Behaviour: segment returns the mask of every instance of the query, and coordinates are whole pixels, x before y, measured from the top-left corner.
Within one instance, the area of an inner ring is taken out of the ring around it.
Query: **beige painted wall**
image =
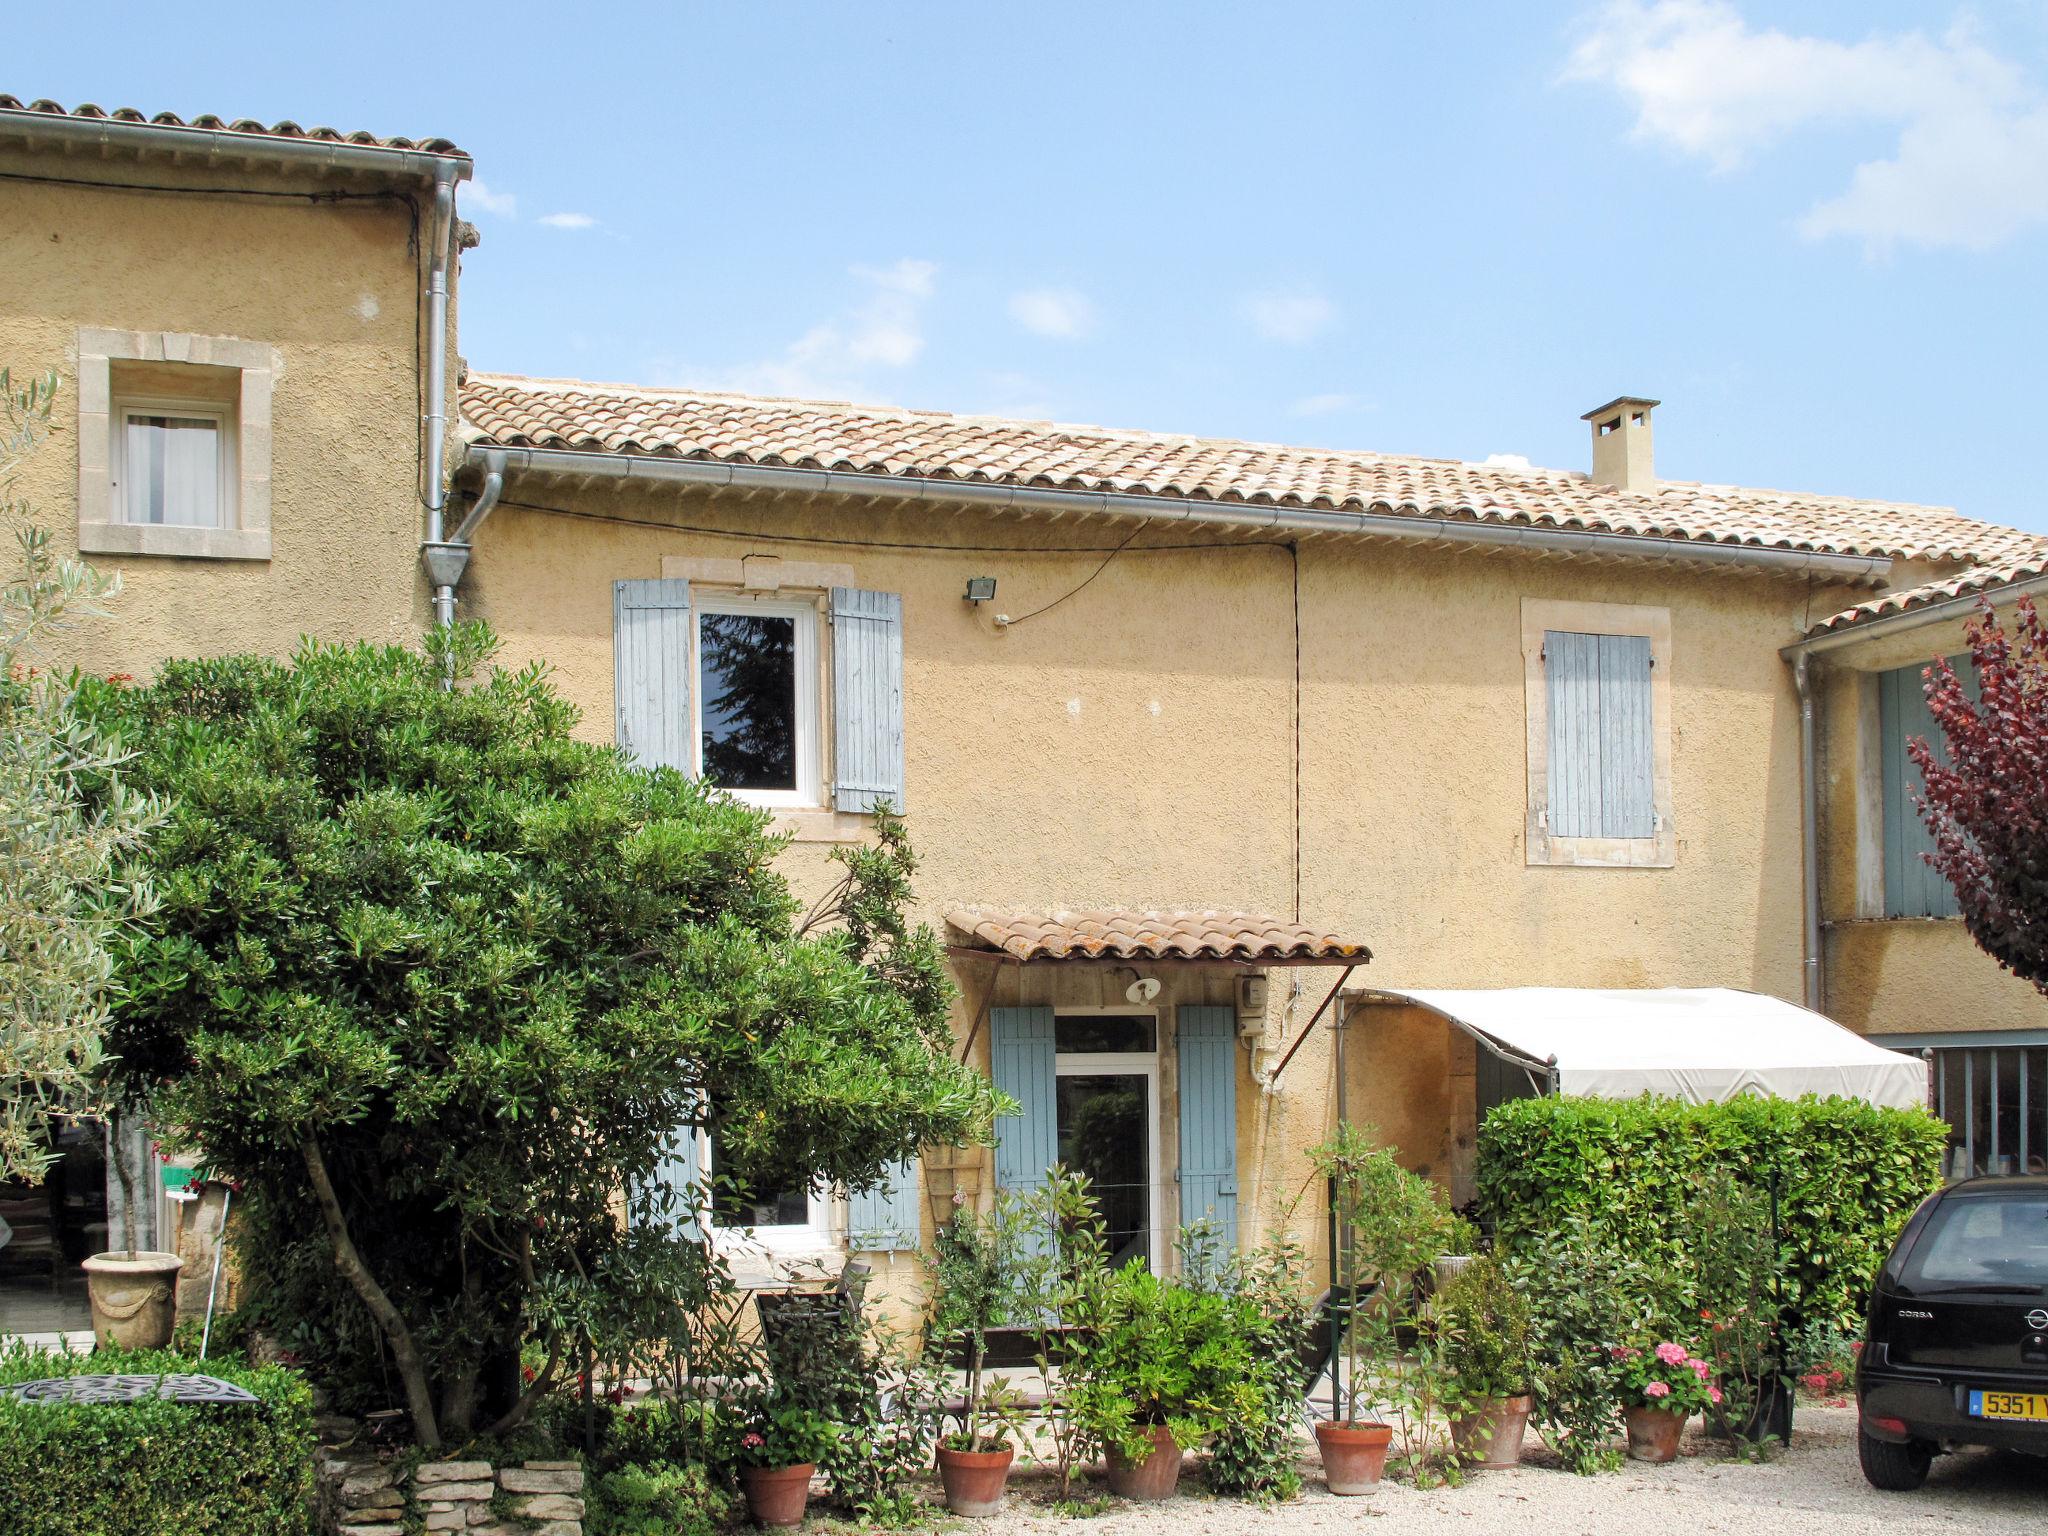
[[[1665,567],[1581,564],[1312,541],[1301,550],[1303,917],[1371,945],[1377,957],[1358,979],[1386,985],[1734,985],[1796,998],[1800,984],[1798,719],[1778,646],[1794,636],[1809,596],[1800,583]],[[663,562],[772,552],[787,560],[851,565],[855,583],[904,595],[908,803],[926,919],[957,905],[1236,907],[1286,915],[1294,902],[1293,572],[1286,549],[1241,544],[1119,556],[1080,594],[1004,632],[991,613],[1025,614],[1077,586],[1102,556],[1049,549],[1114,545],[1126,529],[853,504],[833,507],[650,487],[550,485],[517,481],[482,533],[463,607],[498,628],[510,657],[547,656],[594,739],[612,731],[611,582],[662,574]],[[1672,758],[1677,860],[1671,869],[1530,868],[1523,858],[1526,783],[1521,601],[1527,596],[1669,607],[1672,625]],[[1307,1187],[1305,1152],[1332,1122],[1328,1033],[1319,1030],[1271,1096],[1241,1066],[1238,1108],[1247,1236],[1271,1232]],[[1354,1053],[1353,1095],[1418,1166],[1456,1176],[1471,1133],[1443,1095],[1444,1071],[1469,1073],[1440,1023],[1395,1049],[1377,1041]],[[790,817],[799,838],[785,861],[799,887],[817,888],[833,836],[859,835],[857,818]],[[1273,973],[1275,1024],[1291,1038],[1337,973]],[[1001,1001],[1052,1002],[1098,983],[1050,966],[1005,973]],[[961,599],[968,575],[996,575],[999,600],[977,611]],[[982,983],[973,974],[958,1015],[963,1032]]]
[[[237,337],[274,348],[272,558],[267,563],[94,555],[94,563],[119,572],[126,588],[111,618],[93,623],[69,655],[102,670],[147,675],[166,656],[289,650],[301,634],[400,640],[417,634],[428,618],[416,561],[421,517],[414,472],[419,437],[418,298],[422,281],[408,207],[387,198],[314,205],[303,196],[225,197],[204,192],[105,189],[9,180],[0,238],[0,360],[20,382],[54,367],[61,379],[53,432],[22,471],[13,495],[30,503],[66,554],[75,550],[79,436],[76,333],[85,326]],[[303,194],[306,182],[0,151],[0,171]]]

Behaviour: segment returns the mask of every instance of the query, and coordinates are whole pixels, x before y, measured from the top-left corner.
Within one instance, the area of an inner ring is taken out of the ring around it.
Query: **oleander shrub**
[[[311,1531],[315,1447],[310,1389],[301,1376],[281,1366],[250,1367],[218,1358],[202,1364],[179,1353],[98,1351],[89,1355],[47,1354],[18,1345],[0,1348],[0,1384],[83,1374],[203,1373],[229,1381],[262,1398],[261,1407],[176,1403],[154,1398],[132,1403],[32,1404],[0,1393],[0,1532],[13,1536],[299,1536]]]
[[[1742,1099],[1710,1105],[1645,1095],[1635,1100],[1551,1097],[1511,1101],[1489,1112],[1479,1136],[1478,1180],[1482,1213],[1506,1247],[1578,1215],[1603,1242],[1660,1270],[1687,1275],[1699,1272],[1687,1213],[1711,1174],[1724,1173],[1779,1205],[1779,1246],[1788,1322],[1797,1327],[1821,1318],[1846,1327],[1860,1316],[1871,1283],[1908,1215],[1939,1186],[1948,1128],[1923,1110],[1883,1108],[1846,1098]]]

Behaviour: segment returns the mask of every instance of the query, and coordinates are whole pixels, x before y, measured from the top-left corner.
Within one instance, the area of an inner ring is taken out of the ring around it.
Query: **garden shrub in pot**
[[[1401,1166],[1394,1149],[1379,1143],[1372,1129],[1346,1122],[1312,1152],[1318,1172],[1328,1181],[1340,1235],[1337,1296],[1358,1300],[1339,1307],[1344,1381],[1336,1415],[1315,1425],[1329,1491],[1341,1494],[1367,1494],[1377,1485],[1399,1428],[1401,1458],[1418,1477],[1427,1478],[1442,1457],[1435,1441],[1444,1423],[1441,1374],[1434,1359],[1435,1341],[1425,1332],[1404,1348],[1401,1334],[1416,1324],[1421,1294],[1417,1277],[1455,1240],[1456,1222],[1438,1186]],[[1384,1409],[1393,1423],[1374,1416],[1373,1409]]]
[[[1530,1319],[1526,1302],[1497,1258],[1482,1253],[1460,1268],[1434,1298],[1434,1321],[1441,1343],[1441,1357],[1461,1409],[1452,1422],[1452,1437],[1461,1460],[1485,1469],[1518,1465],[1526,1426],[1533,1406]]]
[[[1069,1411],[1104,1449],[1111,1489],[1125,1498],[1169,1498],[1176,1488],[1184,1452],[1215,1434],[1232,1418],[1256,1406],[1255,1366],[1237,1298],[1164,1280],[1133,1264],[1114,1273],[1101,1288],[1090,1335],[1068,1366]]]
[[[939,1441],[937,1457],[948,1510],[957,1515],[982,1518],[998,1512],[1015,1452],[1013,1395],[986,1370],[988,1332],[1015,1317],[1030,1213],[1021,1195],[1000,1190],[993,1210],[984,1215],[963,1204],[938,1230],[935,1243],[924,1259],[930,1284],[927,1348],[942,1354],[958,1351],[965,1374],[962,1428]]]
[[[743,1404],[735,1421],[731,1454],[750,1516],[762,1527],[791,1528],[801,1523],[808,1503],[810,1481],[818,1463],[830,1453],[837,1439],[837,1427],[819,1411],[782,1398],[772,1390]]]

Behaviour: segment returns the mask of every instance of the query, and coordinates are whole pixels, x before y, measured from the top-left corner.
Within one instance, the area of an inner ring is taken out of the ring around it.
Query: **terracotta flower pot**
[[[1112,1493],[1128,1499],[1143,1501],[1160,1501],[1174,1497],[1182,1467],[1183,1453],[1172,1437],[1170,1429],[1162,1425],[1150,1429],[1149,1436],[1153,1448],[1141,1461],[1131,1462],[1112,1449],[1106,1456],[1107,1482]]]
[[[1503,1399],[1489,1400],[1476,1405],[1471,1412],[1452,1421],[1453,1444],[1468,1465],[1480,1469],[1508,1469],[1519,1465],[1527,1424],[1534,1401],[1527,1394]]]
[[[1628,1456],[1632,1459],[1653,1463],[1668,1463],[1676,1458],[1682,1431],[1689,1415],[1680,1411],[1644,1405],[1627,1407],[1625,1414]]]
[[[1332,1494],[1349,1496],[1373,1493],[1380,1482],[1392,1435],[1391,1426],[1375,1423],[1347,1425],[1331,1421],[1317,1421],[1315,1431],[1328,1489]]]
[[[184,1260],[167,1252],[140,1251],[135,1253],[107,1252],[88,1257],[80,1265],[87,1272],[93,1331],[99,1341],[130,1349],[161,1349],[169,1345],[175,1322],[177,1277]]]
[[[1014,1449],[1007,1445],[996,1451],[966,1451],[940,1447],[937,1453],[939,1471],[947,1507],[953,1514],[966,1517],[984,1517],[996,1515],[1001,1508],[1008,1474],[1014,1458]]]
[[[740,1478],[749,1514],[758,1525],[768,1528],[794,1528],[802,1523],[806,1510],[814,1464],[798,1464],[788,1467],[741,1467]]]

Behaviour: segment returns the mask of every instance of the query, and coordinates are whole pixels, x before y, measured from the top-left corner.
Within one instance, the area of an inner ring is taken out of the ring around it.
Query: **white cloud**
[[[883,268],[856,266],[849,273],[867,291],[842,314],[813,326],[775,355],[732,370],[708,370],[676,365],[659,370],[681,384],[787,396],[857,398],[878,402],[887,397],[882,375],[909,367],[924,350],[924,309],[936,290],[937,264],[907,257]]]
[[[1293,402],[1289,408],[1292,414],[1301,417],[1316,417],[1343,414],[1368,408],[1370,404],[1365,398],[1355,394],[1342,392],[1323,392],[1302,397]]]
[[[578,212],[556,212],[541,216],[538,221],[541,225],[562,230],[584,230],[594,227],[598,221],[592,216]]]
[[[1877,124],[1898,131],[1893,155],[1856,166],[1845,189],[1809,208],[1799,227],[1810,238],[1847,235],[1878,251],[1897,242],[1983,249],[2048,219],[2048,95],[1959,24],[1937,39],[1917,31],[1874,34],[1854,43],[1752,27],[1728,0],[1611,0],[1566,65],[1564,79],[1609,85],[1633,103],[1638,137],[1665,142],[1725,173],[1803,129]]]
[[[1508,469],[1518,471],[1529,471],[1533,469],[1532,461],[1523,454],[1496,452],[1488,455],[1481,462],[1482,466]]]
[[[1247,295],[1242,306],[1245,317],[1257,332],[1266,339],[1292,345],[1305,344],[1324,332],[1336,319],[1336,311],[1329,299],[1313,288],[1298,287],[1290,289],[1269,289]]]
[[[467,208],[490,215],[506,218],[517,217],[517,199],[515,194],[494,191],[479,179],[472,179],[458,196]]]
[[[1066,339],[1078,338],[1089,329],[1093,320],[1093,308],[1085,296],[1072,289],[1043,288],[1014,293],[1009,302],[1009,310],[1013,319],[1027,330],[1044,337]]]

